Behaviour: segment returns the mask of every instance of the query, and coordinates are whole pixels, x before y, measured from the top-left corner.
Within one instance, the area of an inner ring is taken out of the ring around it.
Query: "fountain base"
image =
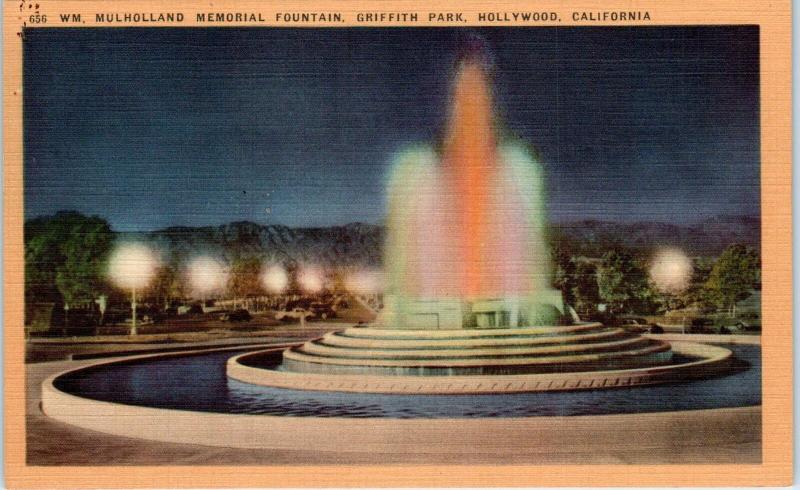
[[[517,328],[461,329],[445,330],[382,328],[351,328],[344,331],[331,333],[284,352],[282,369],[293,372],[323,374],[404,375],[434,376],[441,375],[485,375],[587,371],[653,366],[670,362],[671,352],[668,343],[642,337],[617,328],[608,328],[598,323],[585,323],[580,325]]]
[[[345,364],[299,363],[278,366],[285,354],[278,350],[269,350],[245,354],[231,358],[226,366],[229,378],[252,384],[289,389],[370,393],[415,394],[477,394],[576,390],[626,387],[677,382],[723,374],[733,369],[733,357],[731,351],[721,347],[685,342],[673,342],[671,351],[667,343],[643,339],[654,343],[649,346],[654,351],[642,356],[628,352],[628,364],[589,362],[580,365],[584,370],[566,371],[580,366],[574,363],[548,364],[550,371],[530,372],[530,358],[520,358],[519,370],[500,371],[491,372],[499,359],[470,358],[471,367],[457,366],[434,368],[424,366],[432,360],[404,360],[411,366],[392,366],[381,374],[362,360],[352,371],[340,371],[353,367]],[[420,376],[418,370],[441,369],[441,374],[452,374],[448,376]],[[672,351],[676,354],[674,362],[665,365]],[[468,374],[470,369],[489,374]],[[601,358],[603,354],[581,354]],[[650,364],[634,367],[633,362]],[[307,371],[290,370],[299,367]],[[409,371],[415,374],[396,374]],[[486,365],[481,367],[475,366],[482,362]]]

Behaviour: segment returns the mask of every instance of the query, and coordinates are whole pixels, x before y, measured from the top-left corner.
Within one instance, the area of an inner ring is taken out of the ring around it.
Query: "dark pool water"
[[[91,368],[68,374],[57,379],[56,388],[78,396],[117,403],[162,408],[210,412],[296,416],[418,418],[473,417],[569,416],[651,412],[749,406],[761,404],[761,373],[760,348],[756,346],[726,345],[738,358],[750,364],[748,368],[726,376],[697,381],[654,386],[591,391],[557,392],[487,395],[388,395],[298,391],[251,385],[227,378],[225,369],[226,359],[241,352],[208,353]]]

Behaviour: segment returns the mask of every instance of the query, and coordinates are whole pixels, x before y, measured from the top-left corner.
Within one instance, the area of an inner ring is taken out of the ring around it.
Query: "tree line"
[[[648,276],[647,259],[643,254],[617,247],[596,258],[577,256],[563,250],[554,252],[553,286],[562,291],[566,301],[584,316],[595,312],[598,304],[604,304],[610,314],[650,314],[689,307],[720,310],[734,316],[737,303],[750,295],[752,290],[760,288],[760,258],[757,250],[747,245],[735,244],[728,246],[717,258],[694,258],[692,278],[686,289],[678,293],[665,293],[658,290]],[[115,242],[115,234],[104,219],[75,212],[60,212],[52,216],[36,218],[25,222],[25,296],[28,303],[47,302],[61,304],[67,309],[93,303],[98,296],[103,295],[124,300],[125,296],[110,283],[105,274],[108,259]],[[229,258],[230,263],[226,294],[230,299],[264,294],[260,273],[263,259],[253,256],[236,255],[234,251]],[[172,254],[160,267],[148,291],[143,291],[144,296],[167,305],[172,299],[187,298],[190,294],[181,272],[181,257]],[[284,264],[289,280],[288,291],[299,291],[296,263],[287,260]],[[342,279],[334,274],[328,282],[334,289]]]
[[[124,303],[129,300],[129,293],[118,288],[108,277],[107,270],[117,236],[104,219],[70,211],[26,221],[24,230],[25,252],[25,292],[26,304],[47,303],[61,306],[65,310],[94,308],[95,302],[101,295],[106,296],[109,304]],[[239,300],[267,294],[262,276],[263,266],[278,264],[286,275],[285,294],[300,294],[303,290],[300,278],[300,263],[285,256],[278,258],[275,254],[257,255],[259,251],[248,250],[244,253],[234,242],[224,254],[226,280],[223,289],[214,293],[220,298]],[[159,306],[165,309],[174,301],[191,299],[195,296],[184,269],[192,253],[184,250],[162,250],[161,260],[147,288],[137,292],[140,302]],[[325,275],[322,279],[327,289],[334,291],[344,290],[344,270],[328,268],[322,271]]]
[[[648,257],[630,250],[619,249],[607,251],[599,260],[573,256],[563,252],[554,253],[554,286],[563,291],[566,302],[573,305],[581,315],[590,316],[597,311],[597,305],[605,305],[607,312],[614,315],[625,314],[657,314],[691,307],[705,312],[718,311],[733,317],[736,313],[736,304],[750,296],[753,290],[760,289],[760,257],[758,251],[748,245],[734,244],[729,246],[717,258],[701,257],[693,259],[691,277],[685,288],[677,292],[665,292],[656,287],[648,273]]]

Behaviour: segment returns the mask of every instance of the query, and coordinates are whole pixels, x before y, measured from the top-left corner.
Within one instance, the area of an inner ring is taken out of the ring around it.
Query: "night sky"
[[[69,209],[105,217],[116,231],[151,230],[174,225],[213,225],[242,220],[293,226],[328,226],[358,221],[378,224],[385,217],[384,186],[393,153],[411,144],[436,141],[442,133],[454,60],[468,37],[483,36],[494,60],[496,104],[507,133],[521,138],[537,149],[547,174],[548,212],[553,221],[592,219],[689,223],[722,214],[759,215],[759,101],[758,28],[753,26],[660,28],[322,29],[135,29],[32,29],[24,46],[25,212],[27,218]]]

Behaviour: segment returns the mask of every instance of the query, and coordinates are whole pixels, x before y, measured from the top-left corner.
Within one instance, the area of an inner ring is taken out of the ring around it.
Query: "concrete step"
[[[466,348],[438,348],[434,345],[423,348],[358,349],[336,346],[325,345],[315,341],[305,343],[296,351],[327,357],[340,357],[362,359],[455,359],[473,357],[495,357],[529,355],[527,356],[566,355],[595,352],[608,352],[628,350],[647,345],[652,345],[653,341],[640,337],[628,337],[605,342],[601,342],[537,346],[512,345],[503,345]]]
[[[641,357],[659,353],[670,352],[669,344],[659,341],[647,341],[643,344],[635,344],[629,349],[607,352],[585,353],[568,353],[561,355],[513,355],[503,354],[497,355],[471,356],[460,358],[450,356],[445,358],[427,357],[421,357],[404,359],[372,357],[334,357],[307,352],[300,349],[291,349],[284,352],[284,362],[293,361],[291,368],[296,369],[299,363],[309,363],[331,365],[353,366],[412,367],[456,367],[549,365],[558,366],[576,363],[595,363],[602,364],[610,360]]]
[[[460,339],[494,337],[515,337],[535,335],[561,335],[584,332],[606,328],[600,323],[582,323],[577,325],[563,326],[544,326],[509,328],[475,329],[451,329],[447,330],[429,329],[413,329],[366,327],[354,327],[346,329],[341,333],[344,337],[371,339]]]
[[[352,337],[346,336],[340,333],[329,333],[317,342],[323,345],[359,349],[402,349],[423,348],[440,349],[515,346],[554,345],[573,343],[592,343],[630,336],[621,328],[600,328],[592,330],[582,331],[566,335],[492,336],[486,336],[466,338],[404,338],[400,339],[392,338],[374,338]]]

